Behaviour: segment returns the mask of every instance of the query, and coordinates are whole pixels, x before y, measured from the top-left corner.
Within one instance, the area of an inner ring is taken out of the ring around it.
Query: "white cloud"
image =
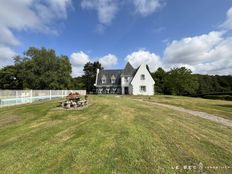
[[[78,51],[80,52],[75,52],[71,54],[70,59],[70,61],[72,65],[72,76],[74,77],[83,75],[83,69],[85,64],[89,62],[98,61],[101,63],[104,68],[109,68],[117,64],[117,57],[115,55],[111,54],[109,54],[99,58],[91,58],[89,55],[82,51]]]
[[[125,58],[125,61],[129,61],[132,65],[132,66],[137,67],[144,63],[148,65],[149,65],[149,67],[152,72],[156,70],[157,68],[161,66],[161,61],[159,56],[154,53],[152,53],[148,51],[143,50],[139,50],[137,51],[132,53]]]
[[[33,0],[24,0],[18,1],[12,0],[9,0],[5,1],[0,1],[0,22],[1,20],[0,28],[9,29],[7,30],[15,29],[20,31],[23,30],[32,29],[47,32],[48,29],[50,24],[52,23],[54,19],[61,19],[66,18],[67,14],[66,10],[71,3],[71,0],[49,0],[45,2]]]
[[[231,30],[232,28],[232,8],[230,8],[227,12],[227,19],[226,20],[220,27],[227,30]]]
[[[52,26],[56,20],[61,19],[65,19],[67,16],[67,9],[71,4],[71,0],[49,0],[45,1],[39,0],[22,0],[18,1],[12,0],[0,0],[0,44],[3,52],[0,55],[0,59],[6,59],[5,55],[9,56],[7,61],[12,63],[10,55],[14,55],[8,53],[13,52],[11,46],[16,46],[20,44],[20,41],[16,37],[12,31],[24,31],[29,30],[47,33],[48,32],[56,33],[56,30],[52,29]]]
[[[13,50],[8,47],[0,46],[0,68],[1,68],[12,63],[13,61],[14,60],[9,58],[11,58],[15,56],[16,56],[16,54]]]
[[[161,7],[161,3],[160,0],[132,0],[135,8],[136,12],[137,13],[143,16],[147,16],[153,13],[158,9]]]
[[[101,63],[104,68],[108,68],[112,67],[112,66],[117,64],[117,57],[115,55],[109,54],[104,56],[100,58],[99,59],[100,64]]]
[[[9,45],[13,45],[15,46],[20,44],[20,42],[13,34],[10,30],[5,27],[1,27],[1,24],[0,27],[0,37],[1,35],[0,40],[0,44]]]
[[[80,52],[76,52],[72,53],[70,57],[70,61],[72,65],[72,72],[73,70],[72,75],[75,76],[79,76],[83,75],[83,68],[86,63],[91,61],[89,56],[85,53],[81,51]]]
[[[79,52],[72,53],[71,58],[70,56],[71,60],[70,58],[71,63],[75,66],[80,66],[84,65],[88,62],[90,61],[90,57],[85,53],[81,51]]]
[[[105,25],[109,25],[115,17],[116,16],[120,6],[127,4],[133,5],[136,13],[143,16],[147,16],[153,13],[162,6],[161,1],[162,0],[127,0],[123,2],[121,2],[117,0],[81,0],[81,5],[82,9],[96,10],[97,12],[99,23],[102,24],[99,29],[99,25],[98,24],[97,31],[100,29],[100,32],[105,29]]]
[[[111,22],[114,18],[118,10],[118,3],[114,0],[82,0],[81,3],[81,7],[84,9],[93,9],[97,11],[98,15],[98,19],[101,24],[107,25],[111,23]]]
[[[225,37],[222,32],[218,32],[214,31],[207,34],[202,35],[193,37],[184,38],[180,40],[175,40],[169,45],[167,47],[164,52],[163,63],[166,68],[185,66],[191,69],[194,73],[213,74],[232,74],[232,37]]]
[[[49,6],[53,11],[55,13],[52,13],[58,15],[59,18],[67,18],[67,9],[70,5],[71,7],[72,1],[73,0],[48,0]]]
[[[164,54],[164,59],[165,63],[178,63],[180,62],[185,64],[186,63],[190,63],[192,64],[207,61],[207,58],[211,55],[209,55],[211,50],[219,43],[220,43],[223,38],[221,37],[223,33],[219,32],[210,32],[209,34],[205,34],[200,36],[190,37],[184,38],[180,40],[176,40],[172,41],[170,45],[165,49]]]

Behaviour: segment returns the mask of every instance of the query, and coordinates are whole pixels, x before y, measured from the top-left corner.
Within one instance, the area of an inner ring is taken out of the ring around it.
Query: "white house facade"
[[[99,94],[108,94],[137,95],[154,95],[154,85],[155,83],[150,73],[148,66],[145,64],[140,65],[137,69],[134,69],[130,63],[128,62],[123,70],[97,70],[95,87],[96,85],[96,92]]]
[[[131,82],[132,88],[133,86],[132,94],[135,95],[154,95],[154,85],[155,83],[150,73],[145,64],[142,64],[138,69],[134,77]]]

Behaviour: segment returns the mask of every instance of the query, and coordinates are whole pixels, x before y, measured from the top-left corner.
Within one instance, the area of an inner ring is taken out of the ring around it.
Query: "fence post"
[[[16,99],[15,104],[17,104],[18,91],[16,89],[16,94],[15,101]]]
[[[32,99],[33,95],[32,97],[33,93],[32,95],[32,90],[31,88],[30,95],[30,103],[32,103]]]
[[[50,91],[50,101],[52,97],[51,94],[51,89]]]

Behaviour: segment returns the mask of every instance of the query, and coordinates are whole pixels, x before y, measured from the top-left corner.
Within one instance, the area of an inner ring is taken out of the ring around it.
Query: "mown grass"
[[[172,167],[180,166],[178,167],[197,165],[202,162],[204,166],[232,166],[232,129],[216,123],[175,111],[160,107],[135,101],[128,97],[102,96],[89,96],[91,104],[88,108],[81,110],[73,110],[65,111],[56,109],[57,101],[3,108],[0,111],[0,173],[98,173],[199,173],[199,171],[173,170]],[[204,169],[206,173],[231,173],[232,169]]]
[[[159,102],[161,103],[173,105],[178,106],[189,109],[206,112],[210,114],[214,114],[232,120],[232,101],[214,100],[198,98],[193,98],[180,96],[158,95],[154,95],[156,96],[149,97],[150,102],[151,101]],[[149,98],[148,97],[139,96],[133,97],[132,95],[132,98],[139,98],[148,99]]]

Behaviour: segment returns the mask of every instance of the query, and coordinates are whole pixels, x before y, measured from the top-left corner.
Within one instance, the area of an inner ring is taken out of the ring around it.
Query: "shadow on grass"
[[[165,96],[162,98],[169,99],[176,99],[174,97],[170,96]]]
[[[232,108],[232,105],[228,105],[224,104],[225,105],[220,104],[222,105],[214,105],[217,106],[227,108]]]

